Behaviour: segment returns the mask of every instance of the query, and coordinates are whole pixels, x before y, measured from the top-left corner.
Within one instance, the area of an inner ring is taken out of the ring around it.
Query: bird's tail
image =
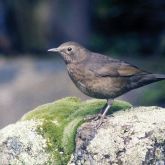
[[[165,74],[150,74],[154,76],[152,77],[155,77],[157,80],[158,78],[158,81],[162,79],[162,80],[165,79]]]
[[[136,88],[152,83],[163,80],[165,79],[165,74],[156,74],[148,73],[144,73],[142,74],[136,75],[132,77],[131,77],[130,81],[131,80],[129,84],[128,85],[129,89],[133,89]]]

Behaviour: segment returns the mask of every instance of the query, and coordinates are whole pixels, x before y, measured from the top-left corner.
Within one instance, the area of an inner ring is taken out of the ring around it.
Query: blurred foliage
[[[146,90],[144,90],[143,96],[143,100],[141,100],[141,103],[144,105],[153,105],[151,106],[158,105],[165,106],[165,87],[164,82],[160,82],[159,84],[153,86],[154,88]]]
[[[52,45],[57,45],[62,42],[73,40],[81,43],[88,47],[98,51],[108,51],[119,54],[131,54],[145,56],[161,56],[165,54],[165,0],[145,0],[147,1],[139,0],[135,1],[127,0],[126,1],[120,0],[90,0],[92,1],[84,0],[67,0],[55,0],[57,1],[50,0],[46,1],[42,0],[38,0],[34,1],[30,0],[23,0],[21,1],[17,0],[13,1],[9,0],[0,0],[0,11],[0,51],[12,52],[13,50],[19,52],[25,52],[29,51],[32,52],[37,51],[41,52]],[[1,30],[6,28],[5,32]]]
[[[149,85],[143,88],[143,89],[140,94],[140,97],[137,98],[138,105],[153,106],[157,105],[165,107],[165,81],[163,80],[164,81],[157,82]],[[140,58],[142,59],[138,61],[136,61],[137,64],[138,62],[141,67],[142,68],[151,72],[158,73],[165,73],[165,67],[164,63],[165,59],[164,57],[156,58],[158,57],[152,58],[149,57],[144,60],[144,58]]]
[[[144,1],[140,0],[134,1],[128,0],[124,1],[120,0],[105,0],[101,1],[95,0],[95,4],[93,8],[92,20],[94,25],[93,28],[95,39],[96,37],[98,41],[102,42],[101,47],[99,42],[96,43],[96,47],[104,50],[106,49],[116,53],[133,54],[137,55],[138,54],[145,56],[156,55],[161,55],[165,54],[165,35],[164,31],[165,27],[165,9],[164,11],[165,3],[163,0],[148,0]],[[99,34],[97,37],[95,35]]]

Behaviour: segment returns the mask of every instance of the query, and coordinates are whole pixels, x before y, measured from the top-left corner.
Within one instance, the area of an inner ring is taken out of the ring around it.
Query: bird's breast
[[[90,79],[92,79],[93,75],[92,72],[89,71],[86,67],[82,65],[71,64],[67,66],[67,70],[69,74],[69,75],[73,81],[79,82],[78,81],[84,84],[86,82]]]
[[[82,92],[86,93],[88,89],[89,83],[90,82],[91,82],[93,76],[91,72],[90,74],[90,70],[89,72],[86,67],[81,65],[75,65],[71,64],[73,65],[68,65],[67,67],[68,73],[70,77],[74,83]]]

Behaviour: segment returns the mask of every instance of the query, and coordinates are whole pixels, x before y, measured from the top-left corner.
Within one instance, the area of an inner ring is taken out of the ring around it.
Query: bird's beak
[[[59,49],[57,48],[51,48],[53,49],[49,49],[48,51],[53,52],[59,52]]]

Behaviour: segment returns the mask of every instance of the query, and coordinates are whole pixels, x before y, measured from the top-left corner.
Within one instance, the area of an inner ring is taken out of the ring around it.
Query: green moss
[[[42,121],[42,125],[39,126],[37,131],[45,138],[47,139],[47,151],[51,153],[56,163],[57,164],[61,165],[62,164],[67,164],[71,154],[73,153],[74,149],[74,141],[76,133],[76,131],[79,125],[84,122],[84,118],[88,115],[93,115],[99,112],[101,108],[105,105],[106,101],[104,100],[100,100],[94,99],[82,102],[78,98],[74,97],[68,97],[63,99],[44,105],[38,107],[32,111],[23,116],[21,120],[29,120],[33,119],[40,120]],[[125,109],[131,107],[129,103],[121,101],[114,101],[114,103],[112,107],[112,111],[116,111],[120,109]]]
[[[125,109],[127,109],[133,106],[129,103],[124,101],[119,100],[115,100],[112,107],[111,108],[109,112],[109,114],[120,110],[123,109],[121,110]]]

